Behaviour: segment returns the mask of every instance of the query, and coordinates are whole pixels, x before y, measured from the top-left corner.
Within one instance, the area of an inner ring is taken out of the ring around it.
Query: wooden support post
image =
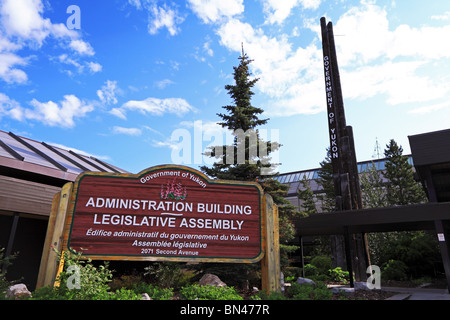
[[[344,240],[345,238],[345,250],[346,256],[347,268],[349,273],[350,287],[353,288],[354,288],[353,272],[352,259],[351,250],[350,235],[348,229],[348,227],[345,227]]]
[[[281,292],[281,283],[280,279],[281,275],[280,266],[279,235],[278,212],[277,206],[273,204],[273,199],[269,194],[265,194],[263,203],[265,208],[263,220],[264,222],[263,233],[263,242],[265,253],[263,260],[262,258],[261,267],[262,290],[264,290],[269,294],[272,292]]]
[[[448,292],[450,293],[450,250],[449,246],[447,242],[447,236],[446,229],[442,220],[436,220],[435,223],[435,227],[438,238],[441,255],[444,268],[446,276],[448,286],[447,287]]]
[[[60,193],[56,194],[53,200],[47,231],[44,247],[41,259],[41,263],[36,288],[53,285],[59,265],[58,260],[58,253],[62,248],[63,234],[66,221],[67,211],[72,189],[73,183],[66,183],[63,187]]]
[[[6,258],[11,255],[13,246],[18,223],[19,219],[19,215],[18,213],[14,213],[12,226],[11,226],[9,238],[7,246],[5,253],[5,258]],[[1,270],[2,273],[6,273],[7,269],[7,265],[8,264],[4,263]]]

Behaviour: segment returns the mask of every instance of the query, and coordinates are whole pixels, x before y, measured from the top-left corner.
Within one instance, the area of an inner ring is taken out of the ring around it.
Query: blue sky
[[[333,21],[347,121],[354,131],[358,161],[372,159],[377,138],[382,150],[390,139],[395,139],[409,153],[408,135],[450,128],[450,0],[414,1],[236,0],[190,0],[184,1],[126,0],[90,1],[0,0],[0,129],[33,139],[59,145],[103,159],[123,169],[136,173],[151,166],[179,161],[176,155],[185,155],[183,164],[196,168],[205,162],[200,153],[212,142],[211,134],[218,131],[217,121],[221,120],[216,114],[225,111],[221,107],[232,102],[223,86],[233,83],[232,67],[237,65],[242,43],[246,52],[254,61],[251,65],[252,74],[258,79],[252,104],[265,110],[263,117],[271,118],[264,128],[269,137],[277,137],[282,146],[279,152],[280,173],[315,168],[324,158],[328,142],[320,31],[320,17]],[[180,153],[180,132],[190,134],[190,155]],[[79,11],[68,10],[69,5],[76,5]]]

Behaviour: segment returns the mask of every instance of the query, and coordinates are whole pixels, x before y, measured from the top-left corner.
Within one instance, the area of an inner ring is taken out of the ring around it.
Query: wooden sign
[[[149,168],[136,175],[86,172],[80,175],[75,182],[69,206],[64,245],[66,249],[77,251],[90,258],[106,260],[181,261],[251,262],[257,262],[263,257],[262,240],[262,228],[263,192],[259,184],[250,182],[209,180],[202,172],[183,166],[168,165]]]

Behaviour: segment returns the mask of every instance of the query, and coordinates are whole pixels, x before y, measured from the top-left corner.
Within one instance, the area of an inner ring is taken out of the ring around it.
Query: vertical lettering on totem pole
[[[327,25],[324,16],[321,20],[323,56],[326,95],[330,145],[330,153],[333,169],[333,176],[336,199],[336,211],[361,209],[362,205],[361,200],[361,194],[352,129],[351,126],[346,126],[345,114],[334,40],[333,27],[331,21]],[[365,240],[365,235],[357,234],[359,235],[352,235],[352,242],[351,249],[349,242],[346,246],[348,271],[351,273],[353,268],[355,272],[355,277],[359,282],[366,276],[364,271],[370,260],[368,255],[367,244]],[[335,258],[340,260],[344,260],[338,245]],[[350,255],[348,250],[352,251],[351,258],[354,268],[349,261]],[[340,240],[336,238],[336,244],[339,244]]]
[[[339,174],[341,165],[340,164],[340,154],[339,137],[340,137],[336,115],[334,84],[333,72],[330,54],[330,48],[328,38],[328,27],[327,29],[325,18],[321,18],[322,39],[323,59],[324,72],[325,86],[328,122],[330,146],[330,158],[333,170],[334,190],[336,198],[336,210],[342,210],[342,202],[341,191],[339,187],[340,183],[340,178]]]

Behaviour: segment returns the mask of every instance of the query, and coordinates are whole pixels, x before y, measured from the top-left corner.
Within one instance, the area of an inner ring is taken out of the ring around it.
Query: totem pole
[[[362,208],[362,202],[360,185],[355,151],[352,127],[346,124],[340,79],[336,53],[332,22],[326,23],[326,19],[322,16],[321,21],[323,56],[328,121],[330,144],[330,154],[333,170],[333,177],[336,200],[336,211],[357,210]],[[350,274],[355,273],[355,277],[357,281],[367,280],[366,269],[370,264],[366,238],[365,234],[355,234],[351,235],[346,232],[344,236],[345,248],[345,257],[348,270]],[[332,246],[336,253],[337,265],[342,266],[344,262],[339,257],[343,257],[342,237],[332,237]],[[352,286],[354,281],[350,276]]]

